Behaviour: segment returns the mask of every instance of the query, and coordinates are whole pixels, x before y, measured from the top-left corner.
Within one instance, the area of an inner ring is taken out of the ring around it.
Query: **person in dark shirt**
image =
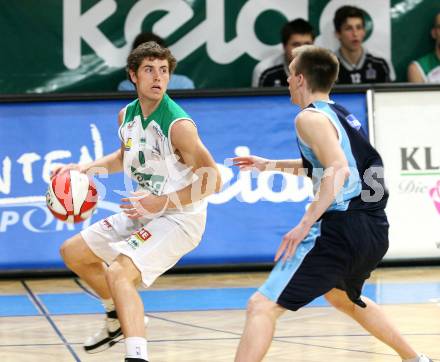
[[[336,35],[340,43],[340,48],[335,52],[340,62],[340,69],[337,83],[342,84],[381,83],[394,81],[394,72],[385,59],[373,56],[362,45],[366,34],[364,13],[361,9],[351,6],[342,6],[336,12],[333,21]]]
[[[271,87],[288,86],[287,80],[288,74],[288,67],[292,59],[291,54],[293,49],[300,46],[313,44],[314,40],[314,34],[313,27],[305,19],[298,18],[285,24],[281,31],[281,36],[284,52],[282,53],[273,55],[261,61],[254,69],[252,81],[252,87]]]

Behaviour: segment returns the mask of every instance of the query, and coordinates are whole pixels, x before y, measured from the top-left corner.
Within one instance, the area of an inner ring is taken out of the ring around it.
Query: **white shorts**
[[[97,222],[81,232],[81,235],[87,244],[96,255],[109,265],[110,265],[120,253],[128,256],[139,270],[141,274],[143,284],[148,287],[162,274],[176,264],[182,256],[194,249],[199,243],[205,228],[206,218],[206,210],[199,213],[180,213],[166,214],[154,219],[145,219],[131,220],[122,212]]]

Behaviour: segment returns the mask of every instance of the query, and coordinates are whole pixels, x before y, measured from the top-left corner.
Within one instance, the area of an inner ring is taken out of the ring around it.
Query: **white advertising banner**
[[[387,210],[390,223],[390,247],[386,256],[386,260],[409,259],[440,258],[440,91],[420,91],[410,92],[392,92],[374,93],[374,132],[375,146],[382,156],[385,166],[385,178],[390,194]]]

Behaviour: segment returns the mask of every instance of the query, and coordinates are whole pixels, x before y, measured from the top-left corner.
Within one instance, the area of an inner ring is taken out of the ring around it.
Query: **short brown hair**
[[[312,39],[315,39],[313,26],[307,21],[301,18],[298,18],[285,24],[281,30],[281,34],[282,44],[285,46],[288,42],[291,36],[295,34],[310,35]]]
[[[340,33],[343,25],[347,20],[349,18],[360,18],[362,21],[363,27],[365,27],[365,17],[364,12],[362,9],[352,6],[346,5],[346,6],[339,7],[335,13],[333,21],[336,32]]]
[[[160,45],[154,41],[149,41],[141,44],[131,51],[127,59],[127,73],[130,69],[136,73],[141,64],[144,59],[148,58],[166,60],[168,61],[170,74],[175,70],[177,63],[175,58],[169,49]]]
[[[311,91],[314,92],[318,91],[325,92],[329,92],[337,79],[339,70],[339,62],[335,54],[327,49],[311,45],[306,45],[296,48],[292,52],[293,58],[296,59],[295,68],[296,75],[301,74],[305,77]]]

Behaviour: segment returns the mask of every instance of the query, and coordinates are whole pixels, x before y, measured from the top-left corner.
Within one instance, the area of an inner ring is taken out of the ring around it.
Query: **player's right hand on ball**
[[[260,157],[251,155],[249,156],[236,157],[232,159],[233,163],[234,166],[238,166],[242,171],[246,171],[254,169],[261,171],[265,171],[268,170],[268,165],[269,167],[270,160]]]
[[[85,172],[85,168],[82,166],[78,164],[71,163],[71,164],[62,165],[58,166],[51,171],[51,178],[55,177],[57,175],[71,170],[75,170],[79,172],[84,173]]]

